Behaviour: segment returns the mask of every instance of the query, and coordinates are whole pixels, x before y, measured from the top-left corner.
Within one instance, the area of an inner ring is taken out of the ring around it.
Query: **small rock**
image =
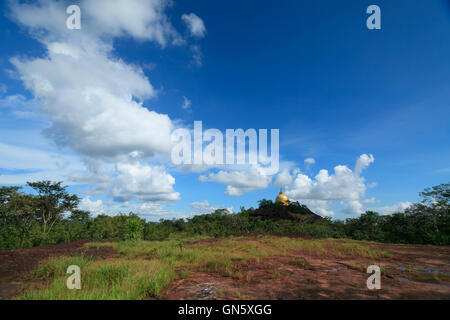
[[[202,285],[198,285],[198,299],[206,300],[215,299],[217,295],[217,291],[218,291],[216,287],[208,285],[206,285],[200,284]]]

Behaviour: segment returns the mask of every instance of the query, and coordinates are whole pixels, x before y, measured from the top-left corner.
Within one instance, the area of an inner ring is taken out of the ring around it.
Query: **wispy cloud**
[[[186,109],[184,110],[190,109],[192,104],[191,99],[190,101],[187,97],[183,96],[183,98],[182,109]]]
[[[198,38],[202,38],[205,36],[206,32],[206,28],[202,19],[195,14],[193,13],[189,13],[191,14],[183,14],[182,17],[183,22],[186,24],[191,35],[192,36]]]

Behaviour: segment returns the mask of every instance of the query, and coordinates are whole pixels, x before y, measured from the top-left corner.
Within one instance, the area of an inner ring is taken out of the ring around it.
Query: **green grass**
[[[387,258],[391,256],[389,252],[376,249],[370,247],[369,242],[365,242],[366,245],[359,244],[357,241],[331,239],[309,240],[281,237],[265,237],[260,240],[261,242],[274,247],[286,253],[290,251],[303,251],[310,255],[314,255],[319,257],[327,255],[333,255],[341,258],[349,256],[368,258]]]
[[[232,237],[214,240],[201,241],[197,238],[179,238],[162,241],[95,242],[86,244],[85,247],[114,247],[117,251],[117,257],[106,260],[95,260],[90,257],[60,257],[39,266],[32,276],[43,281],[42,285],[28,289],[16,299],[80,299],[84,300],[107,299],[148,299],[160,297],[163,291],[175,278],[188,278],[192,271],[201,271],[218,274],[222,276],[252,281],[244,272],[247,265],[260,263],[265,259],[272,256],[287,255],[294,256],[290,264],[306,268],[310,265],[302,256],[302,252],[317,256],[328,255],[373,258],[389,257],[389,253],[372,248],[367,244],[362,245],[357,242],[327,239],[323,240],[307,240],[296,238],[269,236],[258,236],[255,240],[242,237]],[[78,265],[81,270],[81,290],[69,290],[66,286],[67,277],[66,270],[69,265]],[[272,277],[280,278],[281,274],[275,270]]]
[[[364,272],[366,271],[364,267],[356,263],[352,263],[349,267],[349,268],[357,271]]]
[[[140,258],[145,259],[153,259],[162,261],[176,269],[181,268],[199,268],[209,272],[213,272],[228,276],[232,276],[239,270],[239,266],[249,263],[257,263],[269,256],[269,252],[264,248],[253,243],[244,241],[238,238],[231,238],[222,240],[212,243],[199,243],[186,241],[181,247],[178,241],[168,240],[170,241],[154,242],[143,241],[137,242],[127,242],[113,243],[109,244],[117,249],[120,257],[128,260],[132,260]]]
[[[61,275],[61,269],[56,272],[50,282],[37,289],[28,290],[21,296],[16,299],[37,300],[94,300],[101,299],[116,300],[143,299],[149,297],[158,297],[162,289],[170,283],[174,278],[175,274],[172,268],[158,261],[148,261],[144,260],[128,261],[119,259],[112,261],[96,261],[80,267],[81,271],[81,290],[69,290],[66,286],[67,275]],[[50,266],[56,265],[60,266],[64,264],[67,258],[59,258],[49,262]]]
[[[46,263],[40,265],[34,273],[38,278],[51,279],[49,278],[57,277],[66,276],[67,268],[72,265],[76,265],[83,269],[89,265],[93,262],[93,258],[89,257],[77,256],[71,257],[63,257],[56,259],[50,261]]]
[[[389,252],[371,248],[370,246],[364,246],[356,243],[353,243],[349,244],[344,244],[343,246],[343,250],[347,252],[349,254],[353,256],[368,258],[377,258],[382,257],[386,258],[390,257],[390,253]]]
[[[300,259],[299,257],[294,257],[289,263],[290,265],[299,267],[305,269],[309,267],[310,266],[308,262],[304,259]]]

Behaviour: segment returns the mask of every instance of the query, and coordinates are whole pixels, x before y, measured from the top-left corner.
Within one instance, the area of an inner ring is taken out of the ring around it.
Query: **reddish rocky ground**
[[[366,281],[369,276],[366,272],[366,267],[376,262],[368,258],[336,258],[336,256],[318,256],[306,253],[291,253],[266,259],[257,264],[247,264],[242,267],[241,277],[226,277],[198,270],[191,271],[187,277],[175,280],[169,287],[164,290],[163,299],[450,299],[450,246],[422,246],[379,244],[370,243],[371,247],[387,251],[392,255],[377,262],[382,269],[381,290],[367,290]],[[58,256],[81,254],[94,255],[101,259],[108,259],[115,256],[115,250],[110,247],[92,247],[88,249],[83,247],[87,240],[56,245],[19,250],[0,251],[0,299],[12,298],[20,289],[22,283],[29,280],[29,273],[41,263]],[[205,240],[214,245],[214,238]]]
[[[391,257],[382,259],[378,264],[382,269],[381,290],[367,290],[367,278],[371,275],[366,273],[367,267],[375,262],[369,258],[353,258],[319,257],[305,253],[284,255],[270,258],[259,264],[247,265],[243,271],[244,277],[239,279],[201,272],[192,272],[188,278],[175,281],[166,291],[165,299],[284,299],[288,300],[307,299],[450,299],[450,246],[421,246],[382,244],[372,244],[371,247],[391,252]]]

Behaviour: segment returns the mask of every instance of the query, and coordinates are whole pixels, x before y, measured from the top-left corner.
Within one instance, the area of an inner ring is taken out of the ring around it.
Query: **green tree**
[[[2,187],[0,190],[0,227],[5,236],[9,238],[10,240],[9,246],[14,247],[14,236],[18,241],[19,248],[24,248],[24,242],[29,236],[35,217],[34,202],[34,198],[19,191],[22,188],[16,187]]]
[[[13,219],[13,223],[19,232],[19,247],[23,249],[25,240],[29,237],[30,231],[32,227],[35,220],[35,200],[32,196],[20,193],[17,193],[12,196],[7,206],[11,213]]]
[[[71,211],[71,215],[69,216],[69,220],[72,221],[76,221],[81,223],[85,225],[89,223],[91,219],[90,214],[90,212],[82,210],[75,209]]]
[[[42,224],[42,232],[45,238],[47,238],[54,225],[62,219],[64,213],[70,212],[78,206],[79,202],[79,198],[75,195],[71,195],[66,191],[67,187],[62,186],[62,182],[41,181],[39,182],[27,182],[27,185],[34,189],[37,194],[35,197],[35,207],[37,219]]]
[[[140,219],[139,217],[130,215],[126,222],[128,239],[134,240],[138,240],[143,239],[144,235],[145,222]]]
[[[431,188],[427,188],[419,194],[423,197],[422,203],[428,206],[438,210],[450,210],[450,183],[445,184],[441,184],[437,186]]]
[[[13,197],[18,194],[18,191],[22,188],[18,187],[1,187],[0,190],[0,230],[4,230],[10,221],[11,217],[11,213],[7,205],[11,199]]]

